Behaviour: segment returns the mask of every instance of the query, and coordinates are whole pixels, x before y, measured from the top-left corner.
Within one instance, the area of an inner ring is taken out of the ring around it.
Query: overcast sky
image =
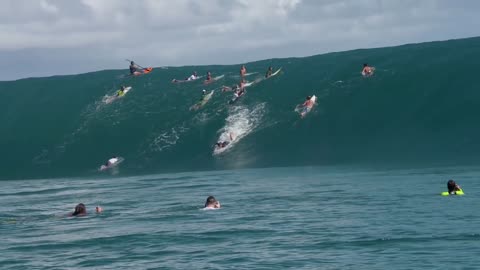
[[[3,64],[0,80],[9,80],[27,77],[79,73],[104,69],[128,68],[128,64],[124,59],[132,59],[144,66],[170,66],[216,64],[238,64],[254,60],[283,57],[312,55],[335,51],[386,46],[465,37],[480,36],[480,0],[263,0],[9,0],[0,0],[0,58]]]

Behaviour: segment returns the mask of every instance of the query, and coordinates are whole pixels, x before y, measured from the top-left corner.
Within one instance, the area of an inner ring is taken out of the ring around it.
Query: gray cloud
[[[5,60],[9,68],[0,74],[0,80],[15,79],[25,77],[76,73],[111,68],[125,68],[124,58],[131,58],[144,65],[230,64],[275,57],[303,56],[334,51],[475,36],[480,32],[479,1],[413,0],[396,1],[386,0],[261,0],[237,0],[233,1],[213,0],[198,1],[190,0],[165,1],[161,0],[87,0],[75,1],[53,0],[3,0],[0,12],[0,58]]]

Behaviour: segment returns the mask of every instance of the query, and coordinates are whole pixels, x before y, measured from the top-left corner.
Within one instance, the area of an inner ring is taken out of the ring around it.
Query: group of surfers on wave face
[[[73,217],[77,217],[86,216],[87,214],[87,209],[84,203],[80,203],[75,206],[75,207],[73,212],[67,215]],[[220,202],[213,196],[208,196],[204,205],[204,209],[217,209],[221,208]],[[99,206],[95,206],[95,212],[97,213],[101,213],[103,212],[103,208]]]
[[[224,86],[222,87],[222,91],[234,91],[234,96],[239,97],[246,93],[245,88],[246,82],[245,77],[247,73],[246,65],[242,65],[240,69],[240,82],[232,87]],[[306,100],[303,104],[303,109],[301,113],[302,117],[312,109],[314,105],[314,101],[312,100],[312,96],[307,96]],[[132,75],[143,69],[134,63],[134,61],[131,61],[130,66],[130,72]],[[369,66],[365,63],[363,66],[362,74],[369,75],[373,75],[373,68]],[[216,147],[222,148],[227,146],[233,140],[232,133],[230,133],[230,141],[222,141],[216,143]],[[265,78],[269,78],[273,74],[273,70],[272,66],[269,66],[265,74]],[[195,71],[193,74],[184,80],[190,81],[198,79],[199,77]],[[206,82],[213,80],[212,75],[210,71],[208,71],[206,77]],[[118,91],[117,96],[121,96],[125,90],[125,86],[122,86],[120,90]],[[201,101],[207,94],[205,88],[202,92]],[[112,164],[105,164],[106,168]]]
[[[213,196],[208,196],[204,205],[204,209],[217,209],[221,208],[221,205],[219,201]],[[87,215],[87,209],[85,205],[86,204],[80,203],[75,207],[74,212],[70,213],[69,216],[83,216]],[[460,186],[456,184],[454,180],[449,180],[447,183],[448,193],[451,195],[456,195],[456,192],[462,190]],[[99,213],[103,212],[103,208],[99,206],[95,206],[95,213]],[[218,144],[221,142],[217,143]]]

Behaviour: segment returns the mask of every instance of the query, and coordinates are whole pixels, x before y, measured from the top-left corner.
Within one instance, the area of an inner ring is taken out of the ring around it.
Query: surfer
[[[234,95],[237,97],[239,97],[243,95],[244,93],[245,95],[245,89],[242,84],[240,87],[235,89],[235,91]]]
[[[243,79],[244,75],[245,77],[247,72],[245,65],[242,65],[241,69],[240,70],[240,75]]]
[[[130,70],[130,74],[133,75],[140,70],[142,69],[137,65],[136,65],[134,61],[131,61],[129,68]]]
[[[301,113],[301,116],[304,117],[313,107],[314,103],[311,99],[312,97],[307,95],[306,100],[303,104],[303,109]]]
[[[234,87],[223,86],[222,88],[222,92],[232,91],[236,91],[241,88],[240,84],[236,85],[232,86]]]
[[[87,214],[86,208],[84,204],[82,203],[80,203],[76,206],[75,207],[74,212],[70,215],[73,216],[82,216]]]
[[[205,208],[212,209],[216,209],[221,208],[220,202],[216,200],[214,196],[209,196],[206,201],[205,204]]]
[[[461,191],[461,187],[457,184],[456,185],[455,181],[450,179],[447,183],[448,193],[451,195],[456,195],[457,190],[458,191]]]
[[[110,158],[105,164],[101,165],[100,170],[101,171],[105,170],[111,167],[117,163],[119,162],[119,158],[117,156],[113,156],[115,157]]]
[[[266,73],[265,78],[269,78],[273,73],[273,69],[270,65]]]
[[[204,88],[202,91],[202,95],[200,99],[201,100],[203,100],[207,94],[207,92]]]
[[[211,81],[212,79],[211,72],[207,72],[206,81]]]
[[[367,65],[369,64],[366,63],[364,64],[363,65],[362,75],[366,76],[370,76],[373,75],[373,68]]]
[[[195,72],[189,77],[185,79],[188,81],[194,80],[198,79],[197,72]]]
[[[230,141],[227,140],[223,141],[218,141],[216,144],[215,142],[215,147],[219,148],[223,148],[227,146],[230,142],[234,140],[234,135],[231,131],[229,134],[229,137]]]
[[[109,166],[110,166],[116,163],[117,161],[118,163],[118,158],[119,157],[115,156],[111,158],[106,162],[106,164],[104,165]]]
[[[118,97],[124,94],[124,92],[126,88],[126,87],[122,85],[120,89],[120,90],[117,91],[117,95],[116,96]]]

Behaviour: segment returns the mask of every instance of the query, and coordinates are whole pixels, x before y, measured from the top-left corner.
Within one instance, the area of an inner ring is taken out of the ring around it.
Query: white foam
[[[229,115],[226,120],[226,125],[217,132],[220,133],[219,137],[217,141],[228,141],[230,142],[226,147],[220,148],[215,147],[213,154],[217,155],[226,151],[232,148],[243,138],[252,132],[259,125],[264,114],[265,108],[265,102],[257,105],[251,110],[246,107],[242,106],[234,106],[229,109]],[[229,139],[232,134],[233,140]]]

